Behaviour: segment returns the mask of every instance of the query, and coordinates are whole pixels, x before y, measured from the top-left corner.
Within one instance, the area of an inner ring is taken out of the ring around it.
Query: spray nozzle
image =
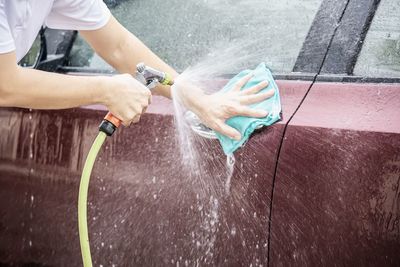
[[[159,83],[166,85],[172,85],[173,83],[172,78],[166,73],[147,66],[143,63],[138,63],[137,68],[136,78],[150,89],[152,89]]]

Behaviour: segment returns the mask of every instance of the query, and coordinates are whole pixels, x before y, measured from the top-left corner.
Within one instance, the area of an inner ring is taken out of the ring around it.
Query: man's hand
[[[108,82],[106,96],[104,104],[109,109],[112,114],[121,120],[124,126],[128,126],[132,123],[138,122],[142,113],[144,113],[151,100],[151,93],[149,89],[138,81],[128,74],[121,74],[110,77]]]
[[[211,95],[207,95],[199,92],[200,89],[194,88],[187,88],[178,83],[177,86],[183,88],[177,88],[175,89],[180,90],[179,95],[182,99],[185,106],[197,115],[205,125],[218,132],[236,140],[240,140],[241,134],[235,129],[226,124],[226,120],[235,116],[242,116],[262,118],[268,115],[268,111],[253,109],[247,106],[249,105],[260,102],[274,95],[274,91],[270,90],[264,93],[257,93],[268,86],[268,82],[264,81],[248,89],[242,90],[242,87],[251,79],[252,75],[250,74],[244,77],[235,84],[234,89],[226,93],[216,93]]]

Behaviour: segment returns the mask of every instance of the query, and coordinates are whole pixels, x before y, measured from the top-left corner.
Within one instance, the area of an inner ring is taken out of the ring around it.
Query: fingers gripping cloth
[[[260,63],[255,70],[245,70],[239,73],[233,78],[222,88],[220,92],[228,92],[233,89],[236,82],[249,73],[253,73],[253,76],[241,90],[244,90],[253,86],[263,81],[268,81],[268,86],[259,92],[260,93],[266,92],[269,90],[276,90],[272,97],[261,102],[250,105],[248,106],[255,109],[260,109],[268,111],[268,115],[263,118],[257,118],[238,116],[230,118],[226,122],[228,125],[238,130],[242,136],[240,140],[234,140],[222,134],[216,133],[225,154],[231,154],[243,145],[247,141],[254,130],[262,127],[271,125],[281,119],[280,112],[281,114],[281,105],[279,91],[270,71],[266,66],[265,63]]]

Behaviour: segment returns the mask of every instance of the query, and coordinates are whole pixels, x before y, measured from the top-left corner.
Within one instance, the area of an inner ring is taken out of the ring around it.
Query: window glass
[[[400,0],[381,0],[367,35],[354,70],[354,75],[377,77],[400,77]]]
[[[316,13],[322,0],[170,0],[166,1],[152,0],[134,0],[132,1],[122,1],[111,7],[112,14],[126,27],[137,36],[163,59],[177,69],[181,71],[210,55],[219,55],[218,61],[225,60],[231,64],[226,64],[225,73],[232,73],[244,67],[253,67],[263,60],[276,72],[290,72],[294,65],[298,54]],[[76,66],[86,66],[96,68],[111,68],[88,48],[90,47],[81,39],[77,39],[72,52],[71,65]]]
[[[19,64],[24,67],[32,67],[36,64],[39,59],[40,51],[41,47],[41,43],[40,34],[38,34],[30,49],[26,55],[20,60]]]

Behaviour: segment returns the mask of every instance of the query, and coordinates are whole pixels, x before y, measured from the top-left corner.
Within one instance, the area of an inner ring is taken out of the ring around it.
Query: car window
[[[232,73],[244,67],[253,67],[261,61],[265,61],[275,72],[290,72],[293,66],[316,13],[322,0],[293,0],[289,1],[275,0],[266,1],[262,0],[172,0],[167,1],[151,0],[135,0],[133,1],[122,1],[110,8],[114,16],[126,27],[137,36],[163,59],[177,69],[181,71],[192,65],[213,53],[221,55],[218,60],[225,60],[230,62],[225,69],[226,73]],[[70,65],[75,66],[85,66],[95,68],[111,68],[98,57],[81,38],[78,38],[72,50]]]
[[[375,77],[400,77],[400,0],[381,0],[372,22],[371,24],[354,70],[355,75]]]
[[[34,67],[39,59],[40,52],[41,48],[41,43],[40,34],[38,34],[30,49],[26,55],[19,61],[19,65],[23,66],[24,67]]]

